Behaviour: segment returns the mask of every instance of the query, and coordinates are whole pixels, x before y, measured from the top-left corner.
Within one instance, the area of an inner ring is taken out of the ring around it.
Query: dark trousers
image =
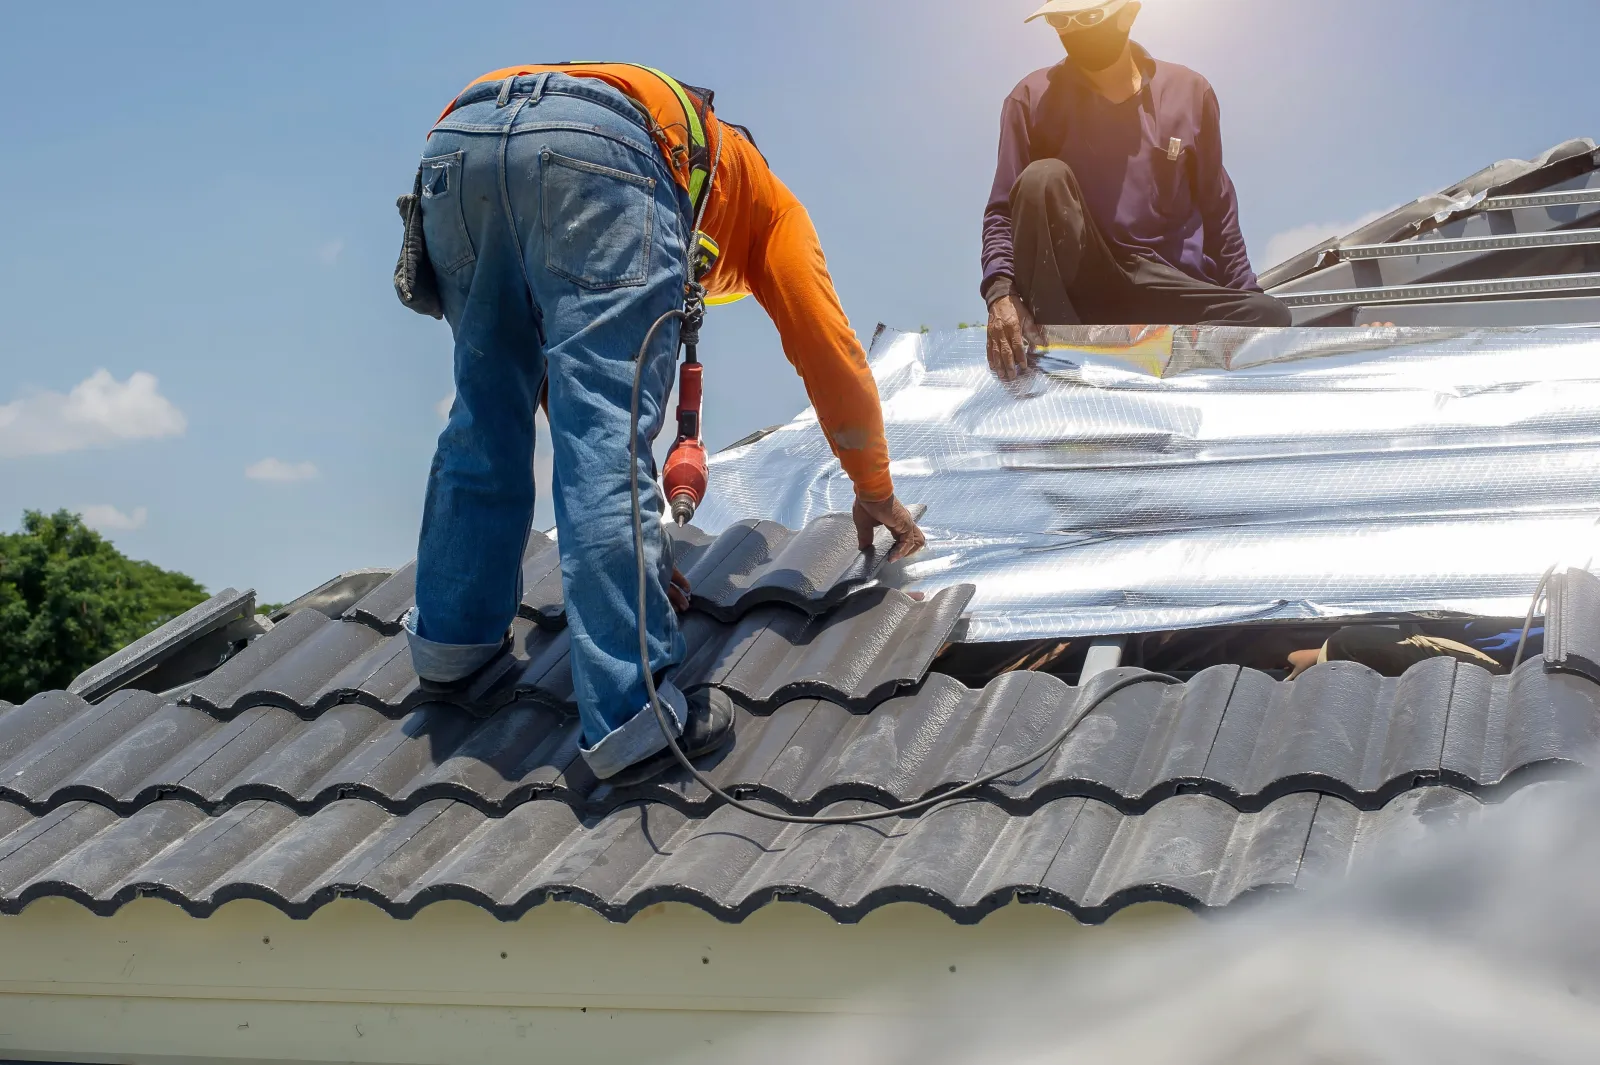
[[[1327,641],[1323,649],[1325,661],[1353,661],[1363,664],[1385,676],[1398,677],[1412,666],[1431,658],[1450,657],[1459,662],[1477,665],[1494,674],[1506,673],[1506,667],[1489,655],[1458,641],[1423,634],[1416,625],[1363,625],[1341,628]]]
[[[1168,325],[1217,324],[1248,326],[1290,326],[1291,314],[1281,302],[1265,294],[1225,288],[1201,281],[1167,264],[1143,257],[1117,257],[1087,212],[1076,176],[1065,161],[1051,159],[1033,162],[1015,182],[1010,198],[1014,235],[1014,290],[1041,325],[1163,324]]]

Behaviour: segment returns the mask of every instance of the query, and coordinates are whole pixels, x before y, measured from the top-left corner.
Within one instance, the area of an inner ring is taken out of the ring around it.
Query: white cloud
[[[267,457],[247,467],[244,474],[248,479],[281,483],[289,483],[313,479],[320,475],[317,466],[311,462],[290,463],[274,457]]]
[[[1318,245],[1329,238],[1345,236],[1397,209],[1392,207],[1365,214],[1352,221],[1323,223],[1309,223],[1280,232],[1270,239],[1260,260],[1269,266],[1275,266]]]
[[[345,246],[343,239],[335,239],[322,244],[317,250],[317,258],[326,266],[332,266],[336,264],[341,256]]]
[[[439,417],[444,420],[448,419],[455,397],[455,391],[452,392],[443,397],[435,407],[436,412]]]
[[[134,508],[131,513],[125,513],[112,504],[95,504],[81,508],[81,515],[86,525],[95,530],[104,533],[136,530],[144,526],[148,516],[148,509],[142,506]]]
[[[124,443],[182,435],[187,426],[185,415],[159,391],[157,377],[145,372],[135,372],[124,382],[119,382],[106,370],[99,370],[64,394],[44,390],[0,406],[0,458],[61,453],[113,446]]]

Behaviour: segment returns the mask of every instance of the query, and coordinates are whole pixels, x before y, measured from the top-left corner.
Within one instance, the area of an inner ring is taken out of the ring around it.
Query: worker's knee
[[[1245,302],[1246,325],[1262,327],[1288,327],[1293,325],[1293,316],[1288,306],[1278,299],[1263,293],[1251,293]]]
[[[1076,197],[1076,178],[1071,166],[1061,159],[1048,158],[1035,161],[1028,165],[1014,183],[1011,195],[1012,202],[1058,196],[1064,193]]]

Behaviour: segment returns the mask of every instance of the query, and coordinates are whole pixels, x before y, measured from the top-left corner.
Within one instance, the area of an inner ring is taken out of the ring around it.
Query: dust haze
[[[1600,1051],[1600,779],[1533,785],[1465,828],[1454,828],[1387,855],[1351,880],[1306,894],[1249,904],[1231,916],[1131,933],[1109,930],[1096,949],[1082,949],[1050,968],[1031,961],[988,984],[986,995],[936,998],[895,1013],[842,1022],[818,1038],[779,1042],[754,1036],[702,1062],[863,1065],[1358,1065],[1593,1063]]]

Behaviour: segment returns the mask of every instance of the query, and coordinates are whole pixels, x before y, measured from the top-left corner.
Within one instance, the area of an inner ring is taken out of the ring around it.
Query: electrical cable
[[[833,825],[860,824],[916,814],[975,791],[1056,752],[1085,717],[1114,694],[1141,683],[1180,684],[1175,677],[1149,672],[1115,678],[1090,698],[1088,693],[1096,678],[1079,689],[1076,703],[1064,727],[1048,742],[1025,757],[1005,767],[916,802],[867,814],[816,816],[793,815],[756,807],[725,792],[694,766],[679,744],[660,701],[650,662],[647,614],[647,560],[645,555],[638,465],[639,408],[645,359],[658,331],[667,322],[675,318],[695,332],[699,326],[697,310],[676,308],[660,316],[649,329],[636,359],[631,402],[629,452],[633,539],[637,569],[637,621],[641,667],[650,705],[669,747],[677,762],[704,788],[728,806],[754,816],[783,823],[807,825]]]
[[[1514,672],[1521,664],[1527,641],[1541,601],[1544,597],[1552,577],[1561,564],[1559,560],[1543,573],[1533,594],[1511,666],[1510,672]],[[1592,555],[1582,568],[1588,570],[1592,567],[1593,559]],[[1591,529],[1600,528],[1600,518],[1597,518]]]
[[[1541,600],[1555,571],[1559,565],[1559,561],[1544,572],[1534,592],[1521,633],[1512,663],[1510,672],[1514,673],[1521,664],[1527,641]]]
[[[632,528],[637,572],[637,622],[641,668],[652,711],[676,761],[708,792],[730,807],[756,817],[789,824],[814,825],[861,824],[919,813],[970,793],[1051,755],[1062,745],[1085,717],[1116,693],[1141,683],[1180,684],[1176,678],[1149,672],[1115,678],[1089,699],[1089,685],[1082,686],[1066,724],[1050,741],[1014,763],[914,803],[866,814],[819,816],[794,815],[759,808],[729,795],[694,766],[679,744],[659,697],[650,663],[647,603],[647,560],[645,555],[638,464],[639,410],[645,361],[659,329],[674,318],[681,323],[680,344],[688,337],[696,341],[704,313],[704,290],[697,277],[688,284],[686,306],[665,312],[650,327],[636,356],[630,408],[629,456]],[[723,146],[723,133],[719,130],[706,188],[694,220],[694,233],[698,233],[714,188]],[[694,268],[686,248],[686,272],[693,279]]]

